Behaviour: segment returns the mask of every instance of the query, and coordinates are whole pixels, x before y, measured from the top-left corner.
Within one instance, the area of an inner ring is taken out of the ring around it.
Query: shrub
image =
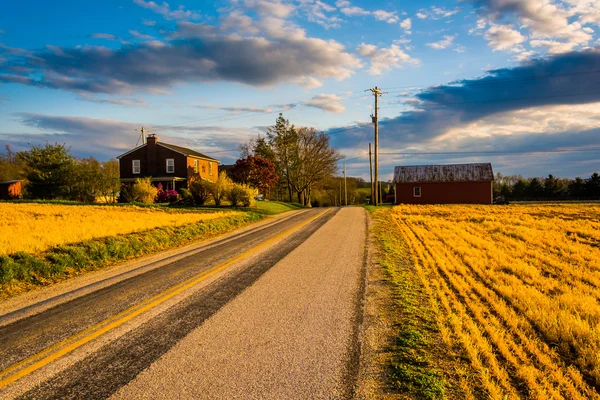
[[[208,182],[201,179],[195,179],[190,182],[188,186],[191,194],[196,205],[204,205],[209,197],[209,192],[207,186]]]
[[[137,202],[149,204],[153,203],[157,194],[158,189],[152,185],[150,178],[138,178],[135,182],[131,189],[129,202]]]
[[[180,189],[180,193],[182,200],[188,200],[193,199],[193,197],[191,191],[185,188],[181,188],[183,189]]]
[[[258,190],[247,185],[239,185],[242,190],[242,197],[241,199],[242,203],[245,207],[249,207],[254,206],[255,202],[255,198],[258,193]]]
[[[245,193],[244,194],[245,189],[242,185],[233,183],[227,194],[227,196],[232,206],[236,207],[239,203],[243,201],[242,198],[243,198]]]
[[[160,190],[157,194],[155,200],[155,202],[160,203],[166,203],[164,202],[173,203],[179,200],[179,195],[177,191],[173,190],[165,190],[167,191]]]
[[[222,201],[227,195],[233,183],[223,170],[222,171],[215,182],[206,182],[206,187],[214,201],[216,206],[220,206]]]

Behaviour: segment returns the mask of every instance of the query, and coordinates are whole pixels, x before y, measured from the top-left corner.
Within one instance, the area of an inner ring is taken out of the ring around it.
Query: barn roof
[[[424,183],[447,182],[470,182],[493,181],[493,171],[490,163],[472,163],[470,164],[427,165],[413,166],[396,166],[394,173],[394,183]]]

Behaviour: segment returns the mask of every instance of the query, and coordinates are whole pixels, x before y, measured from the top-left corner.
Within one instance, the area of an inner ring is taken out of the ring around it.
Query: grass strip
[[[38,254],[31,254],[23,252],[0,256],[0,298],[6,298],[37,287],[49,285],[58,281],[92,270],[98,269],[116,262],[134,258],[162,251],[187,244],[200,238],[205,239],[220,235],[253,222],[257,222],[266,216],[264,212],[249,211],[232,216],[180,226],[161,227],[141,232],[94,239],[81,242],[57,246]]]
[[[393,224],[390,216],[389,209],[377,210],[373,207],[366,207],[376,220],[373,231],[377,246],[377,261],[384,271],[386,278],[393,290],[394,295],[393,302],[395,306],[391,317],[396,335],[392,338],[390,351],[392,355],[387,366],[389,385],[399,392],[411,398],[424,399],[446,399],[446,381],[443,374],[438,368],[431,354],[437,354],[436,343],[440,343],[439,332],[434,312],[430,307],[429,296],[408,258],[408,248],[399,231],[390,228]]]

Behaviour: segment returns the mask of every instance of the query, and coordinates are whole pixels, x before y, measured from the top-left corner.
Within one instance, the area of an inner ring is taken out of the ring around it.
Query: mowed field
[[[54,246],[94,239],[144,231],[158,227],[177,226],[232,216],[236,212],[202,212],[169,210],[156,207],[150,208],[131,206],[100,206],[84,205],[0,203],[0,224],[2,231],[0,238],[0,255],[21,252],[32,253],[42,251]]]
[[[395,375],[400,380],[409,375],[406,365],[422,360],[428,369],[423,376],[441,377],[443,388],[430,397],[475,398],[591,399],[600,397],[600,205],[584,204],[556,205],[466,206],[399,206],[375,213],[383,227],[378,234],[387,254],[403,254],[387,264],[393,280],[403,289],[397,293],[417,293],[411,301],[402,303],[402,324],[408,324],[429,341],[420,341],[425,350],[415,356],[408,353],[399,344],[395,360]],[[433,328],[422,329],[428,322]]]

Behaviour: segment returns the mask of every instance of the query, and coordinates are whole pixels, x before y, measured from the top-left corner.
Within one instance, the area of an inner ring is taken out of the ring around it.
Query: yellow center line
[[[232,265],[256,253],[314,221],[330,210],[326,210],[284,231],[262,243],[222,263],[218,264],[203,272],[193,276],[178,284],[148,299],[86,329],[38,353],[23,360],[0,372],[0,376],[5,376],[0,382],[0,389],[37,370],[104,334],[116,328],[139,315],[161,304],[175,296]],[[12,372],[31,362],[31,364],[13,373]]]

